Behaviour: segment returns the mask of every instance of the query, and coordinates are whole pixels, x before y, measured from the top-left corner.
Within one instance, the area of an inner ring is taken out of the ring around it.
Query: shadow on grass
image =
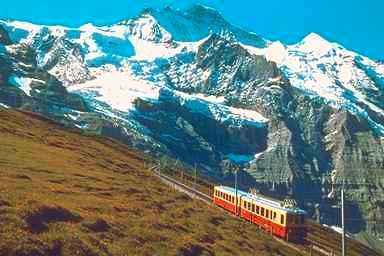
[[[207,255],[215,255],[209,250],[208,250],[202,246],[197,244],[193,245],[194,244],[189,244],[182,248],[181,248],[177,254],[179,256],[188,256]]]
[[[50,206],[42,205],[25,214],[24,219],[28,225],[29,228],[32,233],[40,233],[45,231],[48,229],[47,225],[52,222],[79,222],[83,219],[77,214],[73,213],[66,209],[58,206]]]

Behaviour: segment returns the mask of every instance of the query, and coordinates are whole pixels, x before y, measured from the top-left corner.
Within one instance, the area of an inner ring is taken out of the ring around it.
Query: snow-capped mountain
[[[326,222],[332,222],[332,200],[326,197],[335,184],[327,178],[333,172],[339,178],[344,174],[350,177],[349,182],[371,184],[375,186],[360,185],[359,192],[351,192],[352,197],[358,195],[368,200],[352,211],[358,216],[373,218],[384,214],[379,206],[384,200],[379,194],[383,187],[384,165],[384,64],[348,50],[315,34],[308,35],[301,41],[292,45],[273,42],[234,26],[225,21],[217,11],[203,6],[195,6],[186,10],[176,10],[169,7],[160,10],[146,9],[137,17],[107,26],[84,25],[78,28],[38,25],[17,21],[0,21],[0,103],[43,113],[68,125],[113,137],[138,148],[158,154],[166,154],[191,165],[197,165],[205,173],[223,181],[231,179],[231,170],[241,168],[243,186],[256,186],[265,192],[293,195],[315,216]],[[367,224],[375,235],[383,234],[383,229],[379,225]],[[351,224],[351,228],[361,231],[362,227]]]

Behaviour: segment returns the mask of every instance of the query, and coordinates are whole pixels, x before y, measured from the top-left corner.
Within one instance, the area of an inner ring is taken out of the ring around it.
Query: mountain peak
[[[87,23],[85,24],[80,27],[79,26],[79,30],[84,31],[93,31],[97,30],[97,27],[92,23]]]
[[[129,28],[131,34],[136,36],[137,38],[149,41],[160,43],[164,43],[172,41],[172,35],[162,27],[154,16],[153,10],[149,9],[141,13],[137,18],[119,23],[125,25]]]
[[[234,26],[227,22],[217,10],[203,5],[191,5],[181,9],[169,6],[165,6],[164,8],[148,8],[143,11],[140,16],[133,20],[136,20],[144,16],[149,15],[153,17],[164,30],[171,34],[173,40],[183,42],[190,42],[202,40],[213,33],[220,33],[223,31],[229,31],[234,34],[239,41],[246,44],[258,47],[265,47],[265,40],[255,34]],[[124,25],[131,22],[132,20],[120,22]]]
[[[317,55],[324,55],[326,54],[334,48],[334,44],[328,41],[321,36],[315,33],[309,33],[303,40],[297,44],[300,48],[302,51],[315,53]]]
[[[301,43],[306,44],[310,44],[318,46],[327,46],[331,44],[331,43],[321,36],[318,34],[313,32],[304,37],[304,38],[301,42]]]
[[[223,19],[222,14],[221,16],[220,12],[215,9],[204,5],[198,4],[196,4],[192,5],[188,8],[184,9],[187,14],[194,15],[200,15],[195,17],[198,17],[205,16],[205,17],[209,16],[211,17]]]

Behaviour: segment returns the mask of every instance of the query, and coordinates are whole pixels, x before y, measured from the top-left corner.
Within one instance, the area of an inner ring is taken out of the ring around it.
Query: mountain
[[[263,193],[296,198],[312,217],[331,225],[339,225],[337,210],[341,180],[345,177],[347,185],[348,214],[347,225],[350,232],[361,235],[365,232],[376,238],[384,238],[384,230],[381,220],[383,215],[384,139],[384,65],[329,41],[316,34],[310,34],[297,44],[289,45],[271,41],[227,23],[217,11],[203,6],[195,6],[186,10],[176,10],[169,7],[160,10],[146,9],[137,17],[113,25],[100,27],[89,24],[76,28],[38,25],[17,21],[1,21],[0,75],[0,101],[9,106],[40,112],[70,127],[80,128],[87,132],[108,136],[155,155],[168,155],[200,170],[203,175],[214,177],[218,182],[232,184],[234,170],[240,170],[239,179],[242,188],[256,187]]]

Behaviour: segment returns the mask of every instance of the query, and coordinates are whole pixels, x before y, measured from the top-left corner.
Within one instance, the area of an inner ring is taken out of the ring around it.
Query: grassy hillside
[[[201,255],[298,255],[295,251],[282,247],[265,234],[258,231],[256,227],[236,219],[215,208],[171,190],[145,169],[143,156],[139,153],[106,139],[81,135],[79,132],[67,130],[50,121],[30,114],[0,109],[0,255]]]

